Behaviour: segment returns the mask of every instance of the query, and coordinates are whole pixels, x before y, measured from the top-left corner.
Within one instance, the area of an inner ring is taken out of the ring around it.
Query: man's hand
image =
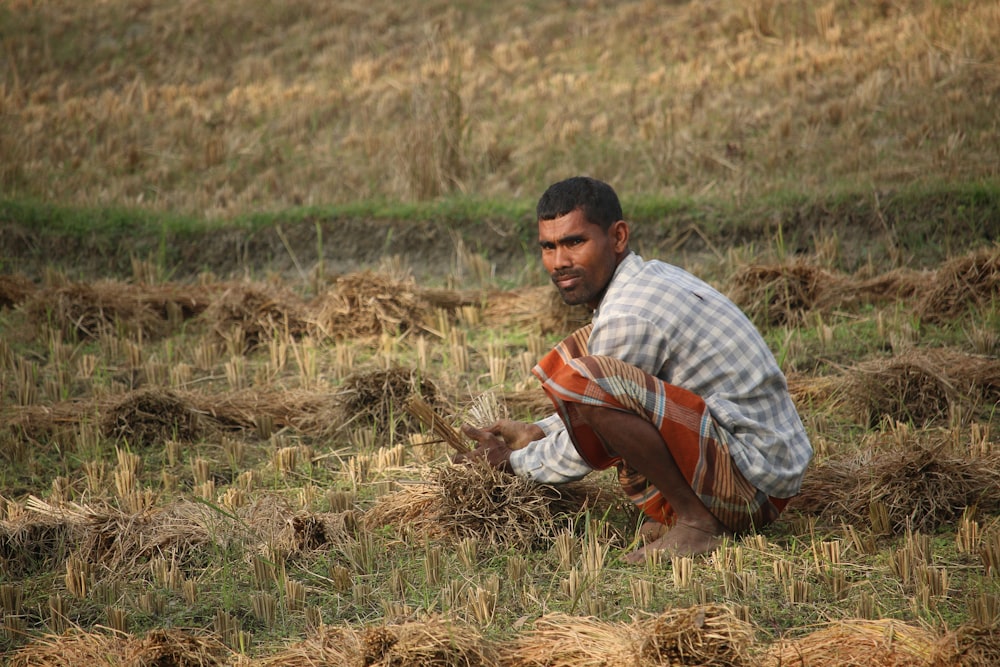
[[[499,437],[513,450],[524,448],[531,442],[543,438],[544,434],[541,428],[534,424],[510,420],[500,420],[482,430]]]
[[[459,454],[453,459],[457,463],[461,463],[482,460],[486,461],[491,467],[512,473],[509,461],[512,450],[522,448],[532,441],[543,437],[544,433],[537,425],[509,420],[501,420],[485,428],[480,429],[467,424],[462,426],[462,433],[478,443],[476,449],[466,454]]]

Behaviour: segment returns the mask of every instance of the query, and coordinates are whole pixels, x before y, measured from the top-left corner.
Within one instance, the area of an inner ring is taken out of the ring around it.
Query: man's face
[[[615,222],[606,233],[600,226],[587,221],[582,210],[577,209],[561,217],[551,220],[538,220],[539,240],[543,263],[565,302],[570,305],[586,304],[590,309],[595,309],[599,303],[618,263],[625,254],[628,237],[628,227],[624,221]]]

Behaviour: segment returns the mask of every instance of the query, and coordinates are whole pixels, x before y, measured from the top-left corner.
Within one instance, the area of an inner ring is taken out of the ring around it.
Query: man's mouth
[[[569,290],[576,286],[580,280],[580,276],[569,274],[562,274],[558,275],[553,275],[552,278],[553,283],[561,290]]]

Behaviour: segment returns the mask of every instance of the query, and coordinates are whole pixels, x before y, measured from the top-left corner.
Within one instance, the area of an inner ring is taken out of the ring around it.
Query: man
[[[534,371],[557,410],[553,416],[532,424],[503,420],[483,429],[465,426],[462,431],[479,445],[461,461],[485,460],[492,466],[548,484],[578,480],[593,470],[617,465],[621,487],[648,518],[641,531],[648,543],[626,557],[629,562],[641,562],[650,551],[666,551],[676,556],[712,552],[725,536],[748,532],[772,522],[798,489],[813,452],[779,367],[759,332],[737,306],[711,286],[679,268],[659,261],[646,261],[629,250],[630,231],[615,191],[604,182],[579,176],[551,185],[537,204],[538,231],[543,263],[567,305],[584,304],[594,312],[592,323],[567,338],[541,360]]]

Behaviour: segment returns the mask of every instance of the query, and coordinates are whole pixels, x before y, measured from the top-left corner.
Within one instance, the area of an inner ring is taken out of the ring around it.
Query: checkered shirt
[[[646,261],[632,252],[619,265],[593,318],[594,326],[588,342],[589,354],[616,357],[666,382],[686,389],[702,397],[720,429],[725,431],[734,463],[752,485],[775,498],[788,498],[797,493],[813,451],[800,418],[788,392],[786,379],[758,330],[736,305],[708,284],[680,268],[657,260]],[[555,414],[537,422],[546,436],[511,454],[511,465],[516,473],[544,483],[561,483],[582,478],[593,469],[579,456],[559,416]]]

